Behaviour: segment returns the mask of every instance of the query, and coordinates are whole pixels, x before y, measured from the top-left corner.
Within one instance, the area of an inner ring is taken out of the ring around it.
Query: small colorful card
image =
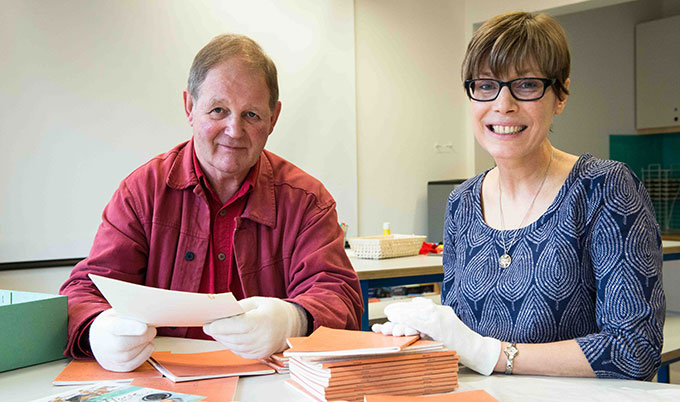
[[[112,382],[105,382],[65,392],[36,400],[33,402],[55,402],[76,401],[99,402],[129,402],[158,401],[189,402],[198,401],[206,399],[202,396],[186,394],[155,389]]]

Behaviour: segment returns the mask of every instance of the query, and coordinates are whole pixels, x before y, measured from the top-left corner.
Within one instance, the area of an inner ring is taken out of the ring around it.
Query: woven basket
[[[419,253],[426,236],[393,234],[395,235],[358,237],[348,239],[351,249],[354,250],[356,257],[366,259],[380,259],[416,255]]]

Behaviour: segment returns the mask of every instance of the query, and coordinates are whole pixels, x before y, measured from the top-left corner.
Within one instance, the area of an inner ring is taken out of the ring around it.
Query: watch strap
[[[515,343],[510,343],[505,347],[504,353],[506,356],[506,365],[505,374],[508,375],[512,374],[514,366],[514,359],[519,353]]]

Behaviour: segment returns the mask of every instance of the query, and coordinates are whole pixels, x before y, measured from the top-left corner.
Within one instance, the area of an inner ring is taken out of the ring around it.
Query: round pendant
[[[506,268],[511,264],[512,260],[510,256],[507,253],[500,256],[498,261],[501,268]]]

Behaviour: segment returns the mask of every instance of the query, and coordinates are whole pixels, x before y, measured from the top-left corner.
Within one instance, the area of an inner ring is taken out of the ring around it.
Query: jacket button
[[[226,214],[226,209],[225,211],[224,209],[220,211],[219,214],[221,216],[225,216]]]
[[[227,256],[223,253],[219,253],[218,256],[217,256],[220,261],[224,261],[226,257]]]
[[[187,251],[184,256],[185,260],[190,261],[192,261],[195,257],[194,253],[190,251]]]

